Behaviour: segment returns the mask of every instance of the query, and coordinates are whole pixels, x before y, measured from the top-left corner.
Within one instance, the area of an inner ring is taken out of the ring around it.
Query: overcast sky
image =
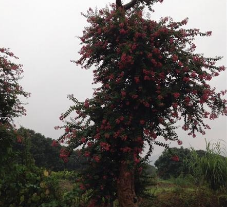
[[[24,77],[21,83],[25,90],[32,94],[28,100],[27,111],[27,116],[15,120],[16,124],[36,131],[48,137],[56,139],[61,135],[61,132],[54,130],[54,126],[60,125],[59,117],[61,113],[65,112],[72,103],[67,99],[67,94],[74,94],[79,101],[92,97],[93,90],[92,79],[92,70],[84,70],[69,61],[79,59],[78,52],[80,48],[79,41],[77,37],[82,35],[83,28],[87,25],[86,19],[80,13],[85,12],[90,8],[102,8],[109,4],[114,2],[114,0],[40,0],[0,0],[0,47],[10,48],[20,59],[20,63],[24,64]],[[176,21],[184,20],[187,16],[189,19],[188,28],[198,28],[204,31],[213,31],[212,36],[200,38],[196,39],[197,51],[211,57],[220,56],[225,56],[218,64],[226,66],[226,39],[227,35],[226,28],[226,0],[166,0],[161,4],[157,3],[154,7],[155,11],[150,17],[158,21],[161,17],[170,16]],[[195,138],[188,137],[180,128],[178,131],[180,137],[183,141],[183,146],[187,147],[191,146],[204,149],[205,143],[204,139],[212,140],[227,139],[227,121],[226,117],[222,117],[210,123],[212,129],[208,131],[205,136],[198,136]],[[227,89],[227,71],[215,79],[211,84],[219,90]],[[160,149],[156,148],[154,154],[160,153]]]

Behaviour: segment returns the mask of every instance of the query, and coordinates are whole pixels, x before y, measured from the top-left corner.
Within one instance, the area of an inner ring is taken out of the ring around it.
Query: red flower
[[[84,185],[82,184],[80,184],[80,188],[81,190],[85,190],[86,189]]]
[[[123,97],[127,96],[126,95],[126,92],[125,91],[121,91],[122,98]]]
[[[62,148],[60,151],[60,157],[64,162],[68,162],[69,153],[66,149]]]
[[[22,143],[22,137],[18,135],[17,137],[17,141],[18,143]]]
[[[87,143],[88,147],[92,147],[93,146],[93,142],[89,142]]]
[[[134,77],[135,82],[138,84],[140,81],[139,77]]]
[[[178,59],[178,56],[174,54],[172,57],[172,59],[175,63]]]
[[[190,101],[190,97],[186,96],[188,97],[185,97],[185,102],[189,102]]]
[[[84,136],[82,139],[81,137],[81,142],[84,143],[86,142],[86,138]]]
[[[179,161],[179,157],[176,155],[174,155],[174,157],[173,155],[171,159],[174,161],[178,162]]]
[[[132,95],[133,100],[134,99],[138,98],[138,95]]]
[[[52,143],[52,145],[53,147],[58,146],[58,143],[55,139]]]
[[[190,80],[190,78],[188,77],[184,77],[183,80],[185,82],[189,82]]]
[[[100,162],[100,157],[98,156],[94,156],[93,158],[96,162]]]
[[[109,151],[110,147],[111,146],[107,143],[103,142],[101,142],[100,145],[103,150],[108,151]]]
[[[66,127],[65,130],[66,134],[67,133],[70,131],[69,127]]]
[[[89,157],[90,156],[90,152],[86,151],[84,154],[85,157]]]
[[[164,98],[163,97],[162,95],[158,95],[158,99],[160,100]]]
[[[140,124],[143,125],[145,124],[145,120],[140,120]]]
[[[178,106],[178,104],[176,103],[174,103],[172,104],[173,108],[177,108]]]
[[[84,107],[87,108],[89,107],[89,102],[87,98],[84,103]]]
[[[145,102],[143,103],[145,107],[150,107],[150,104],[147,102]]]
[[[182,145],[182,141],[180,140],[176,141],[178,142],[178,145]]]
[[[180,96],[180,93],[173,93],[174,97],[177,98]]]
[[[212,34],[212,31],[208,31],[206,34],[209,36],[213,35]]]
[[[124,23],[120,23],[119,25],[121,28],[124,27]]]
[[[150,77],[148,76],[144,76],[144,80],[150,80]]]

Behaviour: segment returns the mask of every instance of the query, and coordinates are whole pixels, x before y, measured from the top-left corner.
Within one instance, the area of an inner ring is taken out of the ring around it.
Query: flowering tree
[[[90,206],[108,206],[116,197],[121,207],[137,207],[139,202],[135,186],[135,175],[141,172],[139,164],[151,154],[153,144],[159,144],[165,146],[165,144],[157,141],[161,138],[178,141],[178,145],[182,143],[178,138],[174,124],[181,118],[185,124],[181,127],[194,137],[199,133],[203,134],[209,126],[203,121],[207,118],[213,120],[221,114],[227,116],[226,101],[221,97],[225,92],[217,93],[209,84],[210,80],[224,70],[224,66],[219,67],[215,64],[220,58],[207,58],[200,54],[196,54],[193,41],[196,36],[210,36],[211,32],[202,33],[197,29],[182,29],[187,23],[187,19],[180,22],[175,22],[170,18],[164,18],[157,22],[144,17],[142,13],[145,5],[151,6],[159,0],[133,0],[123,6],[121,1],[117,0],[110,8],[94,12],[91,8],[85,16],[90,24],[84,31],[81,41],[83,46],[80,52],[81,57],[76,63],[87,69],[94,65],[94,83],[102,83],[94,92],[93,98],[79,102],[72,96],[68,96],[74,103],[65,114],[59,118],[65,122],[65,134],[59,139],[68,143],[70,148],[61,150],[61,157],[66,160],[70,153],[70,149],[81,147],[80,151],[83,156],[87,157],[90,166],[81,178],[81,189],[87,192],[90,197]],[[146,142],[150,147],[147,154],[143,159],[141,155]],[[76,116],[69,121],[65,120],[72,112],[76,112]]]
[[[0,122],[6,122],[6,120],[10,121],[13,117],[17,117],[21,115],[25,115],[25,110],[22,103],[19,99],[19,95],[20,96],[28,97],[29,94],[23,90],[18,81],[21,77],[22,72],[23,74],[22,65],[13,63],[11,59],[18,59],[14,54],[7,49],[5,48],[0,48]]]

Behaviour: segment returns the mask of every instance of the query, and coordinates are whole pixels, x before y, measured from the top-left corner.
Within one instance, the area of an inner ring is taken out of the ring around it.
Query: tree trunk
[[[118,199],[120,207],[138,207],[138,199],[136,196],[135,192],[134,177],[134,170],[132,169],[128,169],[126,164],[121,164],[120,169],[119,175],[119,179],[117,185],[117,189]]]

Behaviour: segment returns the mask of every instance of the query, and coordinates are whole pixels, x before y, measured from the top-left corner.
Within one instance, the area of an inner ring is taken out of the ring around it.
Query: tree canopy
[[[15,140],[13,144],[13,151],[17,153],[18,163],[24,164],[27,155],[29,158],[34,160],[36,166],[55,171],[72,170],[79,172],[81,169],[86,167],[86,159],[78,155],[77,151],[73,151],[67,163],[64,163],[63,159],[59,155],[63,147],[61,144],[57,144],[56,141],[51,138],[48,138],[43,135],[32,130],[21,127],[17,131],[17,137],[18,135],[17,141]]]
[[[16,136],[12,122],[13,118],[18,116],[25,115],[25,110],[19,96],[25,97],[29,97],[29,93],[25,92],[19,83],[19,81],[23,72],[22,65],[15,63],[16,59],[19,59],[8,49],[4,48],[0,48],[0,158],[0,162],[2,170],[4,171],[4,167],[8,161],[12,154],[12,144]]]
[[[29,93],[25,92],[22,87],[19,83],[19,81],[23,72],[22,66],[21,64],[17,64],[11,61],[18,59],[13,53],[9,51],[9,49],[4,48],[0,48],[0,121],[2,122],[8,119],[12,120],[13,117],[17,117],[21,115],[25,115],[25,110],[22,103],[20,99],[20,96],[24,97],[28,97]]]

